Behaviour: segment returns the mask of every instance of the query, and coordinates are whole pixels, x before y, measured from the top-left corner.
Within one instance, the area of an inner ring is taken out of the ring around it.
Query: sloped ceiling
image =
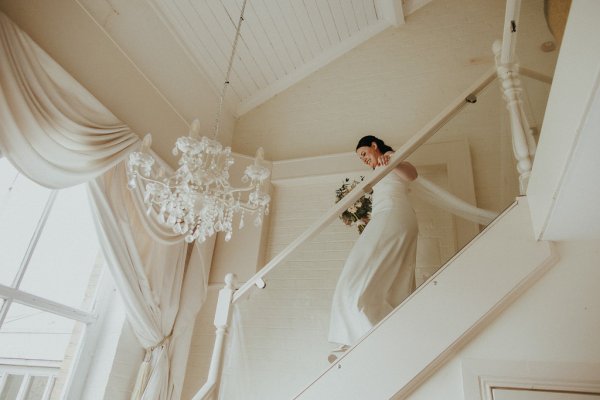
[[[236,114],[240,115],[261,103],[334,58],[390,25],[378,12],[374,0],[341,1],[337,0],[320,1],[274,0],[254,0],[247,2],[239,41],[230,79],[232,95],[237,105]],[[224,81],[243,0],[192,1],[180,0],[169,2],[150,0],[173,34],[205,73],[216,91],[220,90]]]
[[[242,115],[388,27],[404,23],[404,12],[411,12],[424,5],[431,0],[403,3],[398,0],[254,0],[245,2],[243,22],[230,77],[229,101],[235,116]],[[227,72],[237,25],[245,0],[177,0],[171,1],[147,0],[172,34],[174,42],[179,44],[212,84],[215,93],[220,95]],[[109,2],[115,13],[119,8],[119,0]],[[128,23],[135,25],[139,22],[133,19]],[[95,15],[96,20],[102,16]]]
[[[217,93],[221,91],[228,68],[228,64],[239,18],[244,6],[244,18],[230,78],[231,93],[234,115],[239,116],[252,109],[391,25],[402,24],[405,12],[414,11],[431,0],[403,4],[397,0],[250,0],[244,5],[244,0],[178,0],[170,1],[148,0],[176,39],[208,78]]]
[[[252,109],[391,25],[403,24],[406,11],[412,12],[430,1],[412,1],[404,4],[399,0],[250,0],[244,8],[244,19],[234,61],[226,100],[234,116],[239,116]],[[228,68],[231,51],[244,0],[177,0],[169,1],[147,0],[142,6],[150,5],[160,20],[170,30],[172,46],[181,46],[189,57],[210,83],[216,95],[220,95]],[[121,46],[120,34],[110,26],[111,14],[118,15],[121,21],[118,25],[135,27],[144,25],[144,12],[122,12],[133,7],[125,0],[81,0],[81,4],[99,24],[103,26],[117,44]],[[141,70],[145,70],[151,66],[139,65]],[[127,34],[136,34],[134,29]],[[144,33],[137,31],[138,36]]]

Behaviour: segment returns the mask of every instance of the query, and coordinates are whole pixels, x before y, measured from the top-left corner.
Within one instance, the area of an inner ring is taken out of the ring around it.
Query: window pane
[[[51,191],[32,182],[19,173],[5,158],[0,158],[0,284],[11,285],[22,260],[35,228]]]
[[[46,312],[18,304],[12,303],[3,325],[0,329],[0,358],[51,360],[62,361],[72,333],[75,321]]]
[[[31,384],[26,396],[25,395],[25,400],[41,400],[48,382],[48,377],[44,376],[33,376],[31,380]]]
[[[99,254],[99,246],[84,184],[72,188],[64,189],[59,192],[42,234],[35,249],[20,289],[39,296],[74,307],[80,307],[88,286],[90,274],[96,263],[100,263]]]
[[[8,375],[8,377],[4,389],[0,395],[0,399],[5,399],[9,400],[16,399],[16,397],[20,388],[22,380],[23,380],[23,376],[17,375]]]

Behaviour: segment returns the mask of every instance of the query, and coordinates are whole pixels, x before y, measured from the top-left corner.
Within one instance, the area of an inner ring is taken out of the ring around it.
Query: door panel
[[[493,400],[600,400],[600,394],[580,393],[554,392],[539,390],[513,389],[492,389],[493,396]]]

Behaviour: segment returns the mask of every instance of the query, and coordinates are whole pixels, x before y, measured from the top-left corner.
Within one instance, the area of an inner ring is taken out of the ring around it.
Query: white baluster
[[[520,105],[521,116],[521,120],[523,124],[524,129],[528,146],[530,159],[533,161],[535,154],[537,146],[533,133],[533,128],[532,128],[527,115],[525,111],[525,103],[519,94],[520,99],[519,99],[521,106]]]
[[[519,174],[520,190],[521,194],[525,194],[532,166],[532,156],[535,151],[535,144],[531,130],[528,123],[524,117],[523,103],[521,97],[522,89],[518,71],[518,64],[513,62],[505,64],[500,63],[500,53],[502,46],[500,42],[496,41],[493,46],[493,50],[496,56],[497,75],[500,80],[510,119],[513,144],[513,150],[517,163],[517,170]]]

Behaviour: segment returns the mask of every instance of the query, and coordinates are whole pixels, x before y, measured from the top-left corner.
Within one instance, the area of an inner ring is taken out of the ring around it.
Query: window
[[[2,387],[0,394],[0,399],[24,399],[28,400],[41,399],[49,399],[55,383],[55,374],[56,368],[50,368],[27,366],[13,366],[11,367],[4,367],[2,377],[0,377],[0,387]]]
[[[34,183],[21,174],[4,158],[0,158],[0,399],[48,399],[66,375],[83,331],[82,326],[94,322],[96,317],[91,311],[96,287],[103,264],[85,186],[81,185],[63,190],[50,190]]]

